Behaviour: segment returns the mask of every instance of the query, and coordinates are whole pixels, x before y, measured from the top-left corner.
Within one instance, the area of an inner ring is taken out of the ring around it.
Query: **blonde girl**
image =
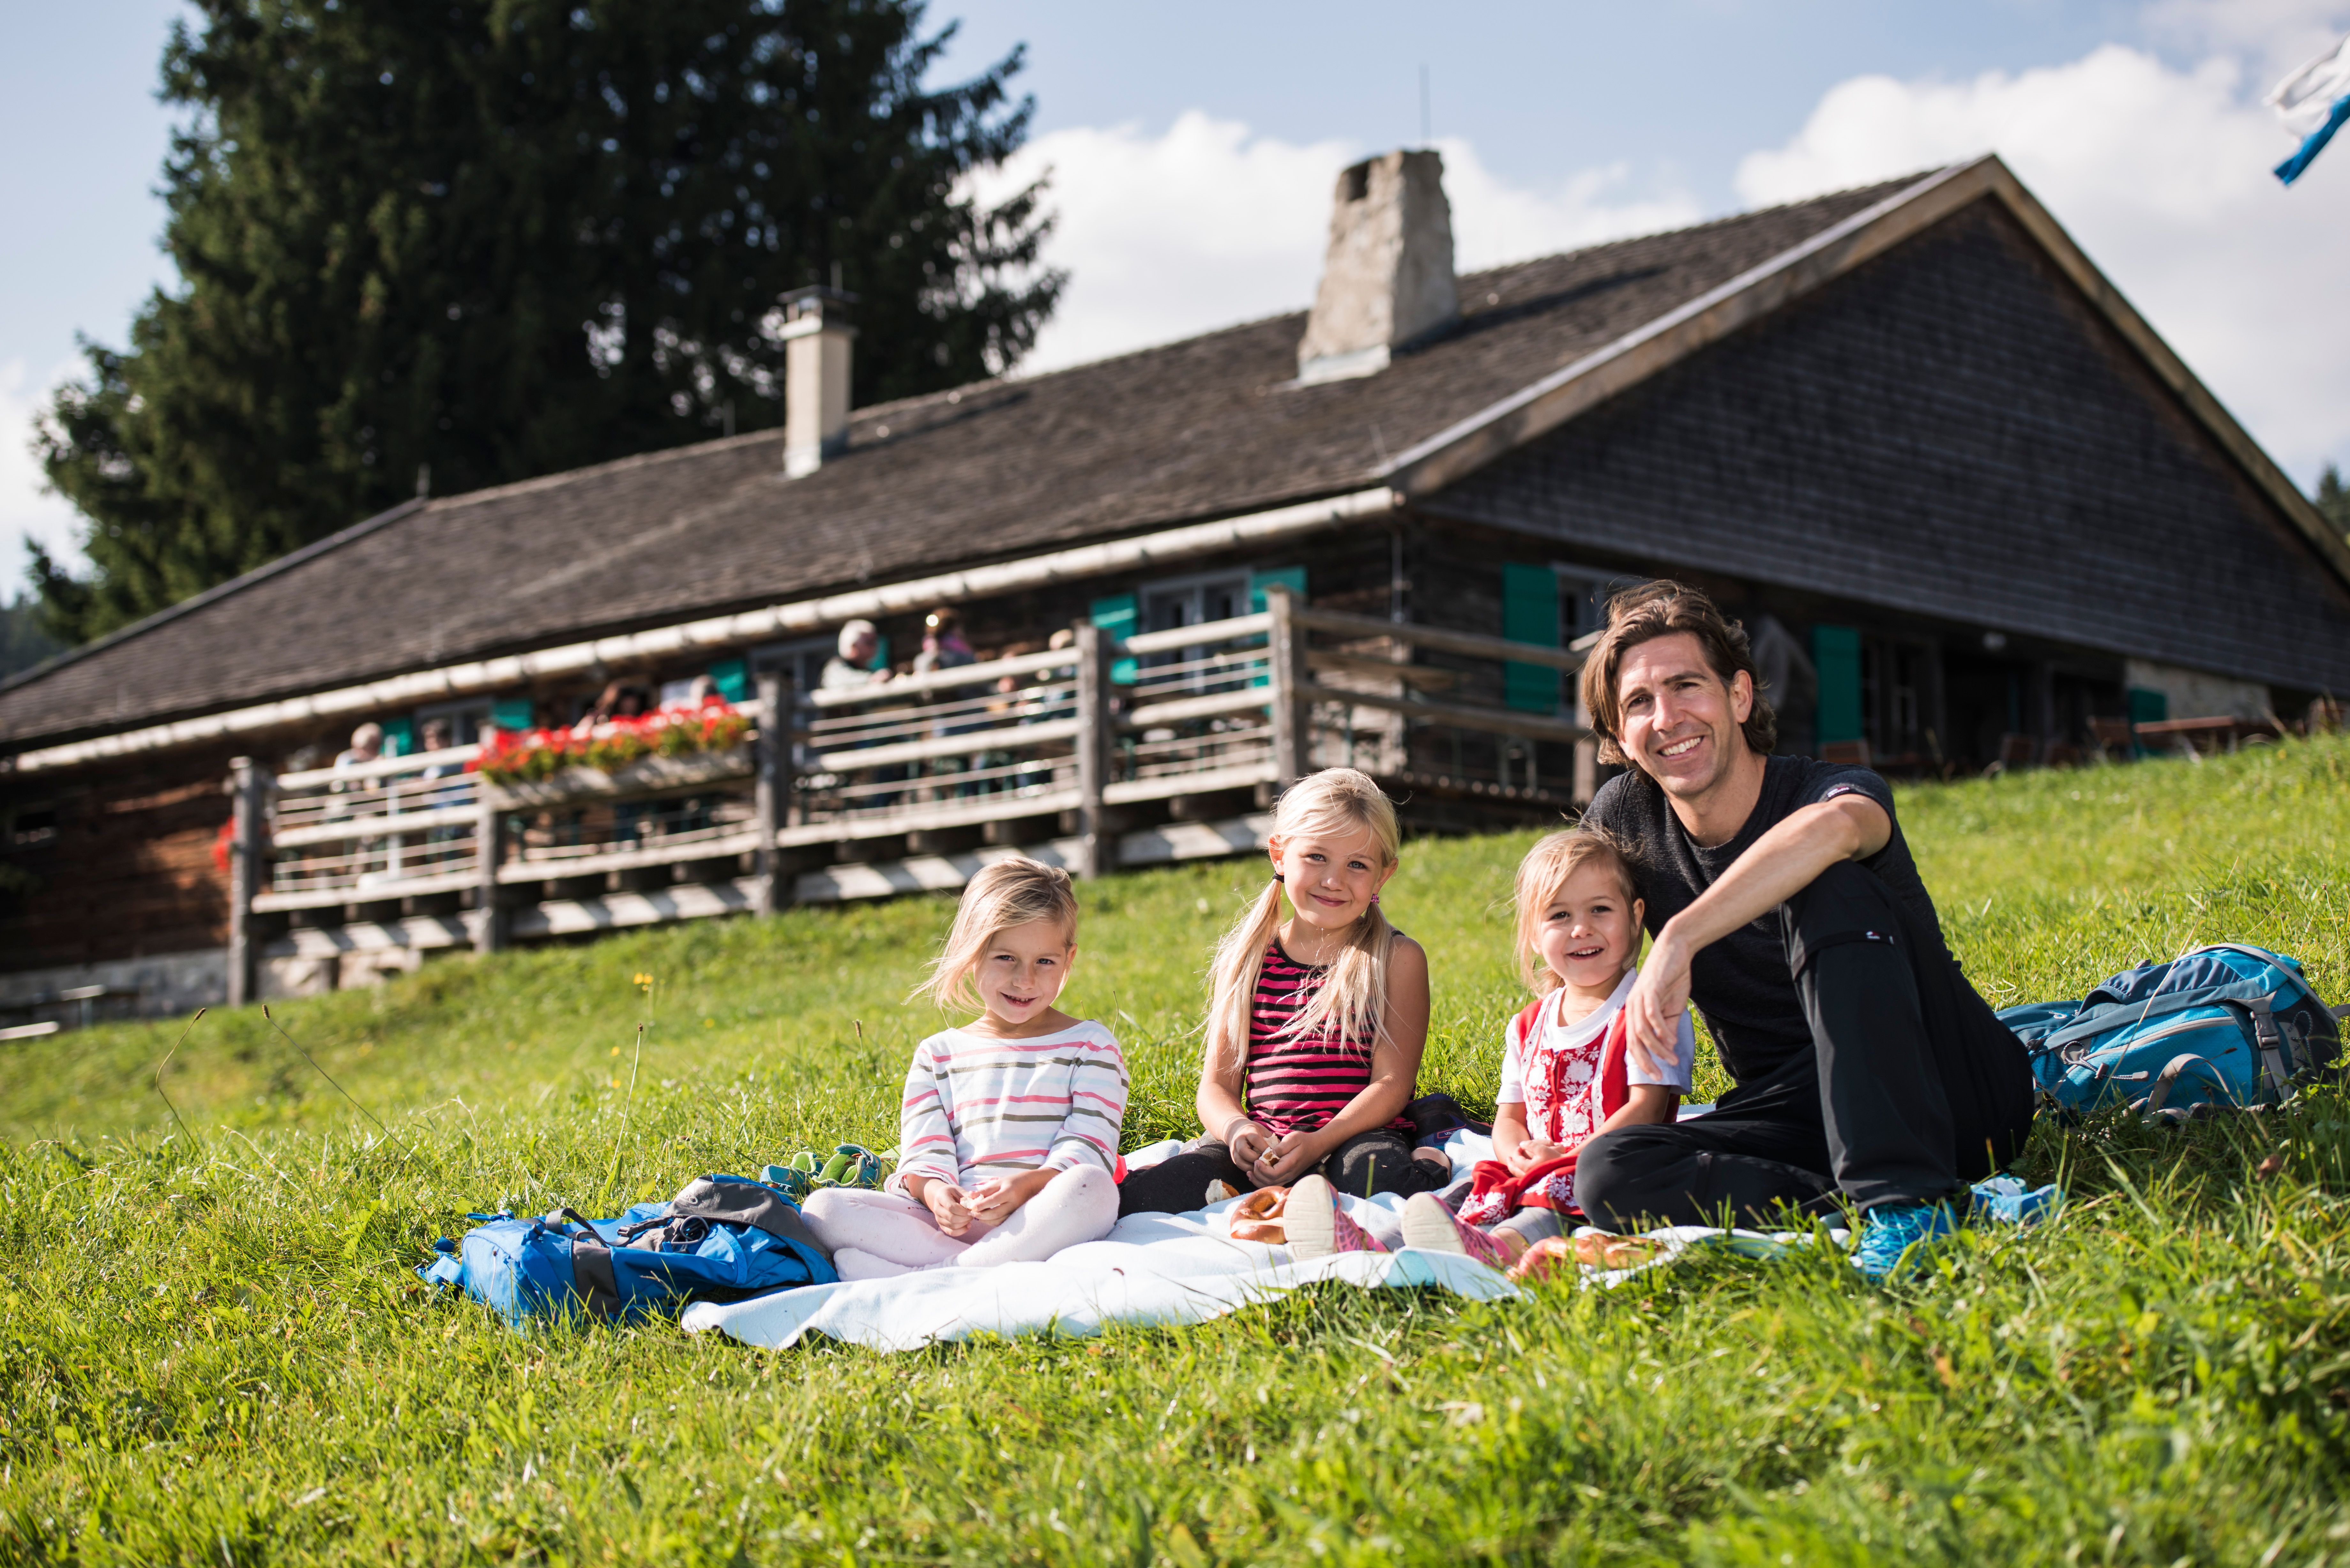
[[[1523,858],[1515,881],[1516,947],[1522,976],[1537,999],[1506,1026],[1493,1134],[1493,1158],[1478,1163],[1472,1189],[1455,1213],[1432,1195],[1413,1198],[1403,1217],[1406,1245],[1465,1253],[1499,1267],[1513,1265],[1533,1244],[1563,1233],[1562,1215],[1572,1214],[1575,1156],[1586,1139],[1623,1125],[1671,1122],[1690,1083],[1695,1047],[1693,1029],[1684,1013],[1675,1061],[1660,1075],[1631,1063],[1623,1045],[1619,1014],[1635,979],[1644,910],[1634,858],[1623,845],[1604,832],[1581,827],[1542,838]]]
[[[1039,1259],[1107,1233],[1118,1212],[1115,1168],[1128,1079],[1118,1041],[1102,1023],[1071,1018],[1055,1005],[1076,956],[1077,907],[1066,872],[1014,856],[984,867],[967,887],[942,952],[917,992],[941,1009],[974,1009],[977,1018],[931,1035],[917,1047],[904,1085],[898,1169],[881,1192],[833,1188],[811,1195],[803,1213],[844,1280],[876,1278],[951,1265],[972,1267]]]
[[[1281,795],[1269,844],[1270,878],[1219,945],[1212,968],[1197,1108],[1206,1135],[1164,1163],[1129,1174],[1121,1195],[1122,1212],[1183,1211],[1201,1207],[1215,1183],[1234,1192],[1290,1184],[1287,1229],[1293,1252],[1328,1251],[1347,1222],[1332,1206],[1331,1185],[1348,1194],[1428,1191],[1450,1174],[1440,1158],[1415,1160],[1403,1108],[1411,1097],[1429,1023],[1429,975],[1424,950],[1388,922],[1378,897],[1399,865],[1399,836],[1394,807],[1366,774],[1332,768],[1302,779]]]

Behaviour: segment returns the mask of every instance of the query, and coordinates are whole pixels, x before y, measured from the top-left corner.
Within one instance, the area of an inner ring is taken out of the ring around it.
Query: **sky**
[[[1026,369],[1073,364],[1311,302],[1335,173],[1363,154],[1430,141],[1442,151],[1461,270],[1665,228],[1998,151],[2287,472],[2307,489],[2328,461],[2350,467],[2350,293],[2338,280],[2350,244],[2350,146],[2330,151],[2289,192],[2268,172],[2294,145],[2260,99],[2280,77],[2350,30],[2350,0],[1877,0],[1484,1],[1443,5],[1378,0],[1197,0],[1183,8],[1058,0],[931,0],[931,25],[959,24],[939,76],[963,77],[1025,45],[1021,86],[1036,99],[1031,142],[989,189],[1048,174],[1058,226],[1048,255],[1073,281]],[[23,535],[71,552],[76,516],[42,485],[28,442],[53,386],[78,371],[78,335],[119,347],[140,301],[173,279],[156,245],[164,214],[154,194],[172,122],[154,97],[158,58],[181,0],[3,0],[10,41],[0,74],[0,597],[23,584]]]

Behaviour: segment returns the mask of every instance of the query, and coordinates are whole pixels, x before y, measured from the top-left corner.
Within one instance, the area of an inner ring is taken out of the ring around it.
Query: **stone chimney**
[[[1299,383],[1307,384],[1376,374],[1388,364],[1391,354],[1442,328],[1459,317],[1449,204],[1442,188],[1440,155],[1432,151],[1399,151],[1356,164],[1339,174],[1330,225],[1326,265],[1305,334],[1298,347]]]
[[[857,332],[846,319],[846,309],[857,297],[837,288],[811,286],[786,293],[782,300],[788,317],[780,335],[786,345],[785,473],[794,479],[815,472],[826,459],[839,455],[847,448],[850,406],[851,346]]]

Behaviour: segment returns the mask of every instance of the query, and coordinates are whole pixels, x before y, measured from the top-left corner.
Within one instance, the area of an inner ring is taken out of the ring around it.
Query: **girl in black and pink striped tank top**
[[[1249,1014],[1247,1052],[1243,1075],[1244,1095],[1250,1118],[1274,1135],[1324,1127],[1370,1085],[1373,1055],[1372,1040],[1344,1038],[1326,1021],[1309,1033],[1300,1033],[1295,1025],[1328,974],[1327,968],[1299,964],[1275,941],[1263,956]],[[1409,1127],[1400,1116],[1388,1126],[1399,1131]]]
[[[1273,873],[1263,890],[1220,943],[1211,984],[1206,1050],[1197,1103],[1206,1136],[1160,1165],[1130,1172],[1121,1189],[1121,1213],[1197,1210],[1215,1192],[1315,1182],[1350,1194],[1429,1191],[1450,1179],[1441,1155],[1416,1160],[1403,1108],[1411,1100],[1428,1023],[1429,988],[1425,951],[1390,925],[1378,907],[1379,893],[1397,866],[1399,839],[1393,807],[1368,776],[1352,769],[1329,769],[1297,782],[1279,800],[1269,846]]]

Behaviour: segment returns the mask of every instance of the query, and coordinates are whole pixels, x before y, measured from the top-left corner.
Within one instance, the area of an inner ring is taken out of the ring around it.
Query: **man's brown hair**
[[[1582,701],[1599,741],[1600,760],[1616,764],[1632,763],[1620,746],[1621,711],[1617,685],[1624,655],[1634,647],[1659,638],[1683,633],[1696,637],[1708,662],[1727,689],[1733,686],[1735,675],[1742,670],[1756,686],[1752,708],[1741,728],[1749,747],[1766,756],[1776,747],[1775,712],[1762,693],[1747,634],[1741,624],[1728,619],[1702,589],[1659,578],[1617,593],[1607,604],[1607,624],[1584,664],[1580,676]]]

